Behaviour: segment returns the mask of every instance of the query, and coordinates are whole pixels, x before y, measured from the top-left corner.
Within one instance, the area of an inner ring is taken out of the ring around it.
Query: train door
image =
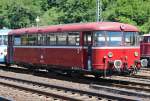
[[[39,63],[44,64],[45,62],[46,55],[45,51],[46,53],[46,48],[42,46],[46,46],[46,35],[44,34],[38,34],[38,45],[41,47],[37,50],[39,50],[38,54],[39,53],[38,57],[39,55]]]
[[[84,68],[89,71],[93,70],[92,69],[92,41],[93,43],[92,38],[92,32],[85,32],[83,33],[84,39],[84,45],[85,49],[84,54],[85,63],[85,67]]]

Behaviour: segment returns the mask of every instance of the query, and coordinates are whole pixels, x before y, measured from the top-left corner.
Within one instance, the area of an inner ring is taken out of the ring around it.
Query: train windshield
[[[94,38],[94,46],[134,46],[138,45],[139,40],[138,39],[138,33],[136,32],[122,32],[118,31],[120,32],[110,31],[97,31],[96,33],[95,31]]]
[[[95,32],[94,37],[95,42],[94,40],[95,47],[96,46],[120,46],[122,43],[122,32],[111,32],[101,31],[97,31],[99,32]]]
[[[7,45],[8,42],[7,35],[1,35],[0,38],[0,45]]]
[[[118,46],[122,45],[122,32],[107,32],[107,42],[108,46]]]

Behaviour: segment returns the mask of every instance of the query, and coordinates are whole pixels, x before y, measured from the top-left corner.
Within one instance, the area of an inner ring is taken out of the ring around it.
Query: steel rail
[[[142,79],[140,78],[145,79],[149,79],[150,81],[150,76],[140,75],[132,75],[133,78],[137,78]],[[124,76],[127,77],[132,77],[130,76]]]
[[[150,68],[142,68],[139,70],[150,71]]]
[[[98,85],[104,85],[108,84],[110,86],[114,86],[121,87],[127,89],[125,88],[136,90],[146,91],[149,92],[150,88],[149,89],[150,85],[149,83],[139,82],[140,81],[135,82],[135,79],[133,83],[133,80],[127,80],[120,78],[121,79],[116,79],[110,78],[112,79],[108,78],[103,78],[95,79],[91,77],[85,77],[81,79],[82,78],[78,79],[74,79],[76,78],[72,79],[71,78],[72,78],[73,77],[66,79],[64,80],[69,80],[71,79],[71,80],[72,82],[76,82],[80,83],[78,82],[85,84],[83,83],[87,84],[91,84],[89,83],[92,82]],[[59,77],[62,77],[62,75],[60,76],[61,75],[57,76],[59,80]],[[148,88],[146,87],[145,89],[145,86],[148,86]],[[144,88],[142,87],[143,85],[144,87]]]
[[[150,88],[150,80],[146,79],[144,79],[129,77],[117,76],[113,76],[110,78],[101,78],[100,81],[102,81],[116,83],[130,85],[128,84],[134,85],[147,86],[149,86]]]
[[[39,85],[44,87],[41,88],[48,87],[57,89],[61,90],[59,89],[66,91],[72,92],[84,95],[84,94],[90,96],[102,97],[103,98],[116,100],[123,101],[137,101],[137,98],[133,97],[126,96],[118,94],[110,94],[107,92],[104,93],[94,92],[95,90],[88,91],[84,90],[75,89],[73,88],[69,88],[61,86],[49,84],[39,82],[31,81],[20,79],[10,77],[0,76],[0,79],[4,79],[8,81],[12,81],[21,83],[21,81],[24,85],[25,83],[28,85],[24,86],[23,86],[15,84],[3,82],[0,81],[0,85],[1,84],[17,88],[29,91],[35,92],[41,94],[43,94],[49,96],[53,96],[58,98],[62,98],[66,100],[78,101],[82,100],[80,99],[71,97],[69,98],[65,96],[61,96],[56,94],[51,94],[48,92],[46,92],[36,89],[29,88],[26,86],[31,84],[39,86]]]
[[[122,95],[135,96],[137,97],[150,99],[150,93],[144,93],[142,92],[141,94],[141,91],[135,91],[127,89],[119,88],[120,87],[122,86],[118,85],[119,87],[114,87],[110,86],[112,87],[101,85],[96,85],[92,84],[90,87],[101,90],[105,90],[110,92],[114,92]]]

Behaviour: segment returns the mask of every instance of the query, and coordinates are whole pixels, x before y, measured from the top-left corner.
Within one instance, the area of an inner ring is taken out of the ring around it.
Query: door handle
[[[78,55],[80,53],[80,49],[78,47],[77,52]]]

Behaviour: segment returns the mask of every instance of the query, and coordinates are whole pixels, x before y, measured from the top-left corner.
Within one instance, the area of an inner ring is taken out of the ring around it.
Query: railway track
[[[53,96],[53,97],[65,100],[78,101],[82,101],[86,99],[86,101],[90,101],[97,100],[107,99],[109,101],[113,100],[126,101],[126,100],[131,101],[136,101],[137,99],[137,97],[131,97],[124,95],[116,94],[112,94],[105,91],[107,90],[101,90],[102,93],[97,92],[97,90],[83,90],[75,89],[67,87],[59,86],[57,85],[47,84],[36,82],[20,79],[16,79],[16,78],[0,76],[0,83],[1,85],[5,85],[24,90],[48,96]],[[115,90],[114,91],[115,93]]]
[[[145,79],[150,80],[150,68],[141,68],[141,69],[137,74],[129,76],[125,76],[127,77],[131,77],[141,79]]]
[[[142,68],[141,67],[140,72],[146,73],[150,73],[150,68]]]
[[[101,79],[103,78],[100,79],[103,83],[104,81],[106,86],[107,84],[111,86],[120,88],[120,89],[124,88],[129,90],[140,91],[150,93],[150,82],[146,81],[146,83],[144,80],[142,84],[142,81],[137,82],[136,80],[135,82],[136,78],[131,78],[133,79],[129,78],[128,79],[127,81],[127,77],[121,77],[119,76],[120,77],[115,77],[115,80],[112,76],[112,78],[107,78]],[[126,80],[124,79],[126,78]]]
[[[132,74],[132,78],[144,79],[149,81],[150,80],[150,76],[140,75],[133,75]],[[131,77],[131,76],[124,76],[127,77]]]
[[[60,84],[58,88],[55,83],[55,85],[49,84],[53,87],[49,88],[55,89],[57,91],[55,92],[60,91],[61,93],[64,92],[69,92],[72,94],[71,99],[74,94],[78,98],[85,98],[83,99],[77,99],[80,100],[84,100],[86,97],[88,100],[93,99],[98,100],[102,99],[121,100],[135,100],[139,99],[142,100],[147,99],[145,100],[150,99],[150,85],[148,81],[135,82],[137,81],[134,79],[128,78],[127,80],[127,77],[123,79],[123,77],[120,77],[120,80],[118,75],[117,79],[113,79],[117,77],[95,79],[95,78],[88,77],[80,78],[75,78],[63,76],[58,75],[54,77],[49,75],[48,78],[54,78],[71,82],[76,83],[85,84],[87,87],[87,84],[89,88],[85,88],[88,90],[86,92],[85,89],[79,90],[81,89],[75,89],[74,87],[73,91],[71,90],[62,89],[62,85],[61,87]],[[48,88],[46,87],[42,87],[42,84],[35,84],[38,82],[34,83],[34,82],[30,84],[31,83],[27,83],[32,81],[24,80],[28,82],[23,84],[37,85],[43,88]],[[44,74],[47,78],[46,73],[42,72],[44,73],[41,73],[40,72],[40,76],[44,76]],[[15,69],[18,70],[15,72],[19,72],[23,71],[20,67],[19,69]],[[39,74],[39,73],[35,74],[37,77]],[[5,76],[0,76],[4,79],[5,77]],[[85,97],[81,96],[79,95],[86,95]],[[11,79],[10,77],[6,77],[7,80],[9,78]],[[65,88],[70,89],[70,88],[65,87]],[[15,79],[16,81],[16,78],[12,78]],[[28,69],[26,72],[27,73]],[[30,74],[29,71],[28,73]],[[13,71],[15,71],[14,69]],[[59,95],[61,95],[60,93]],[[65,95],[64,93],[63,95]],[[69,95],[68,93],[67,95]],[[22,71],[19,71],[20,70]]]
[[[137,78],[125,76],[111,76],[113,77],[108,77],[103,80],[107,80],[112,82],[126,84],[130,84],[142,86],[149,86],[150,88],[150,80],[149,79]]]
[[[150,71],[150,67],[146,68],[141,68],[140,70]]]

